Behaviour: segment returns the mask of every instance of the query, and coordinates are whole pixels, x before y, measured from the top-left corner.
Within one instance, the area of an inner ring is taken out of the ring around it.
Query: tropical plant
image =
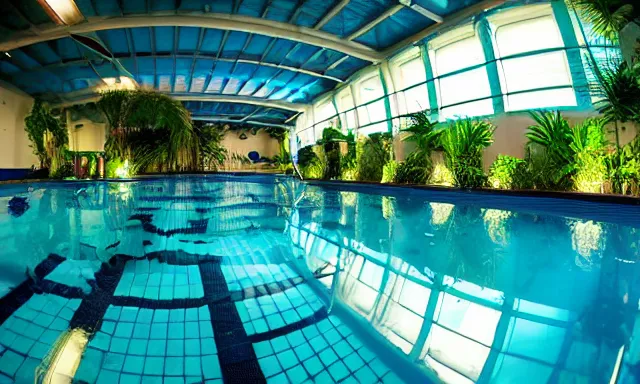
[[[636,193],[640,182],[640,137],[636,137],[635,140],[614,152],[607,154],[604,159],[607,172],[607,177],[611,184],[611,188],[612,192],[621,194]]]
[[[489,186],[498,189],[523,189],[527,188],[526,181],[526,172],[527,164],[525,160],[506,155],[499,155],[490,168],[488,180]]]
[[[618,42],[618,32],[637,15],[638,10],[634,9],[634,0],[571,0],[571,3],[582,17],[586,21],[591,25],[594,33],[605,38],[613,42]]]
[[[606,123],[629,122],[640,123],[640,69],[638,66],[634,67],[629,67],[626,62],[613,60],[601,69],[594,70],[597,81],[593,90],[594,95],[602,99],[595,103],[595,106],[603,116]]]
[[[25,118],[25,130],[32,145],[34,153],[39,159],[41,168],[49,168],[51,176],[56,173],[58,167],[63,165],[68,143],[68,132],[66,126],[61,119],[54,116],[49,108],[43,104],[41,100],[35,100],[31,113]]]
[[[434,149],[438,148],[439,144],[439,138],[443,130],[436,130],[437,121],[430,121],[428,112],[424,111],[416,113],[411,116],[411,125],[401,131],[411,133],[402,141],[412,142],[416,144],[416,149],[408,155],[406,160],[398,165],[396,175],[395,181],[399,183],[406,183],[425,184],[431,173],[432,167],[431,154]]]
[[[394,182],[396,175],[396,174],[398,167],[398,163],[393,160],[389,160],[383,167],[383,173],[381,181],[383,183],[389,183]]]
[[[486,180],[482,165],[482,160],[483,150],[493,142],[493,133],[496,127],[487,121],[473,120],[468,118],[454,121],[446,131],[441,135],[441,141],[448,167],[452,171],[457,186],[464,188],[478,188],[483,186]]]
[[[344,180],[354,181],[357,180],[357,176],[358,168],[357,163],[356,144],[354,135],[352,131],[349,131],[345,137],[347,144],[347,154],[341,157],[341,162],[340,166],[341,172],[340,178]]]
[[[298,165],[301,173],[304,178],[313,179],[321,179],[325,172],[325,165],[324,163],[313,150],[313,146],[306,146],[308,147],[301,148],[298,152]]]
[[[529,140],[528,147],[529,162],[532,169],[532,174],[536,183],[536,187],[542,187],[546,189],[568,189],[571,183],[569,177],[574,170],[574,151],[571,147],[572,139],[572,132],[569,125],[560,112],[530,111],[530,115],[537,124],[529,126],[526,136]]]
[[[391,159],[392,153],[392,137],[390,133],[375,133],[365,137],[363,136],[358,139],[356,152],[358,168],[358,181],[365,181],[380,182],[382,179],[384,165]]]
[[[159,170],[172,171],[193,170],[198,167],[199,144],[198,139],[194,132],[189,114],[182,104],[166,95],[154,91],[142,90],[126,91],[117,90],[104,92],[97,104],[98,108],[105,114],[110,127],[105,145],[105,152],[108,161],[112,161],[116,158],[130,160],[133,170],[155,168]]]
[[[198,121],[193,124],[194,133],[199,144],[198,148],[199,152],[197,155],[200,161],[201,169],[207,171],[217,171],[222,165],[226,158],[227,151],[221,144],[224,137],[224,132],[221,126],[214,124],[209,124]]]
[[[289,137],[289,132],[286,128],[278,127],[269,127],[264,130],[269,134],[269,137],[276,139],[279,144],[279,154],[274,157],[274,164],[282,171],[286,171],[292,168],[292,164],[290,152]]]

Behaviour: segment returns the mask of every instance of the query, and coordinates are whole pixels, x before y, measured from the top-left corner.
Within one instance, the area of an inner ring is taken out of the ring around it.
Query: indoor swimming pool
[[[288,176],[220,175],[147,178],[123,182],[83,182],[0,185],[0,383],[431,383],[634,383],[640,381],[640,269],[640,206],[577,200],[299,181]]]

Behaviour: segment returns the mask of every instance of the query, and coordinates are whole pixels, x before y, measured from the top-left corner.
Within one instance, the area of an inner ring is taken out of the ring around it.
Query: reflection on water
[[[517,198],[505,198],[501,207],[468,201],[463,194],[456,202],[437,193],[396,191],[385,195],[364,193],[372,188],[341,190],[302,184],[290,178],[246,178],[219,177],[158,180],[124,183],[48,184],[0,188],[0,293],[1,297],[22,282],[51,252],[75,260],[108,261],[118,249],[145,254],[139,241],[151,231],[180,234],[184,228],[195,228],[203,219],[211,219],[198,238],[216,242],[221,233],[239,233],[242,237],[260,230],[286,233],[290,248],[281,258],[304,274],[311,286],[322,291],[331,310],[342,310],[385,339],[388,349],[419,366],[427,374],[448,383],[490,382],[495,383],[604,383],[616,377],[620,383],[640,382],[640,316],[638,310],[640,295],[640,227],[630,226],[628,222],[581,220],[578,214],[552,215],[536,213],[519,204]],[[14,195],[27,199],[29,207],[20,217],[9,214],[7,206]],[[571,212],[573,203],[548,201],[550,205],[561,204],[565,212]],[[166,248],[184,246],[168,235]],[[144,223],[150,212],[160,219]],[[606,209],[592,203],[592,210]],[[243,270],[237,265],[229,270]]]
[[[638,229],[624,225],[521,212],[514,203],[513,210],[495,209],[474,204],[434,202],[418,196],[383,196],[359,193],[344,200],[345,193],[310,185],[305,191],[306,197],[289,219],[289,235],[300,256],[312,270],[329,263],[332,274],[319,279],[333,296],[370,324],[409,359],[435,372],[440,379],[453,383],[482,382],[503,383],[526,382],[594,383],[609,382],[613,374],[621,382],[637,382],[640,356],[640,316],[638,311],[640,284],[638,243],[640,239]],[[336,229],[335,222],[343,226]]]

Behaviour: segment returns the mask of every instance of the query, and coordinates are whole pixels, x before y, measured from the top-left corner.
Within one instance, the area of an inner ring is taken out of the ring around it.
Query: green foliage
[[[198,157],[200,161],[202,170],[210,171],[211,170],[216,171],[225,162],[227,151],[221,144],[224,137],[224,133],[222,127],[214,124],[207,124],[200,122],[196,122],[193,126],[195,135],[199,144],[199,152]]]
[[[325,173],[324,169],[326,165],[324,163],[313,150],[313,146],[306,146],[308,147],[301,148],[298,152],[298,164],[300,171],[305,179],[321,179]]]
[[[121,158],[116,157],[106,161],[105,168],[105,174],[107,178],[116,178],[117,176],[116,170],[124,166],[124,162]]]
[[[573,160],[575,152],[571,146],[572,140],[572,132],[568,123],[559,112],[531,111],[530,115],[537,124],[529,127],[526,136],[529,140],[530,162],[536,183],[536,187],[541,186],[545,189],[567,189],[571,186],[569,177],[574,170]]]
[[[392,137],[390,133],[375,133],[367,137],[360,137],[357,143],[356,153],[358,168],[358,180],[362,181],[381,182],[383,174],[383,166],[390,160],[392,151]]]
[[[402,162],[398,164],[394,181],[397,183],[422,184],[427,183],[432,171],[432,163],[431,158],[426,156],[420,151],[414,151]]]
[[[50,174],[50,178],[55,179],[61,179],[70,178],[74,176],[74,167],[72,163],[67,162],[60,165],[55,171]]]
[[[575,172],[572,177],[573,186],[577,191],[586,192],[597,193],[602,191],[604,183],[607,177],[607,171],[605,163],[605,154],[608,143],[603,119],[589,119],[571,129],[571,142],[570,147],[573,152],[574,159],[573,160]]]
[[[488,182],[491,187],[498,189],[523,189],[527,187],[527,177],[526,173],[527,164],[525,160],[506,155],[499,155],[490,168]]]
[[[441,144],[439,140],[443,130],[436,130],[437,122],[433,122],[429,119],[429,115],[424,111],[411,115],[411,125],[402,131],[410,133],[403,141],[412,142],[416,144],[416,149],[408,155],[405,161],[398,165],[395,181],[398,183],[404,183],[423,184],[427,182],[432,170],[431,152]]]
[[[279,154],[274,157],[274,164],[282,171],[292,170],[293,166],[291,157],[290,153],[289,142],[289,132],[287,129],[279,127],[269,127],[265,129],[270,136],[278,141],[280,150]]]
[[[640,123],[640,66],[629,67],[625,61],[610,63],[601,70],[593,70],[598,80],[593,94],[603,98],[594,105],[603,116],[606,122],[631,122]]]
[[[62,163],[61,160],[68,144],[68,133],[65,124],[53,115],[48,107],[45,106],[40,100],[36,100],[29,115],[25,119],[25,130],[32,145],[34,153],[39,159],[41,167],[49,168],[52,173],[56,171],[58,166]]]
[[[452,171],[457,186],[464,188],[477,188],[481,187],[485,184],[486,178],[482,166],[482,156],[484,148],[488,147],[493,141],[493,133],[495,128],[490,122],[467,119],[461,119],[453,122],[449,128],[442,134],[441,141],[444,150],[448,168]]]
[[[592,27],[593,32],[598,35],[604,37],[613,42],[618,42],[618,34],[621,29],[634,18],[634,13],[633,0],[571,0],[571,3],[579,13]]]
[[[200,143],[194,131],[189,114],[182,104],[166,95],[153,91],[144,90],[124,91],[117,90],[104,92],[97,104],[98,108],[104,113],[110,126],[105,145],[106,159],[131,159],[133,170],[154,168],[163,171],[171,171],[194,170],[198,168],[199,147]]]
[[[604,160],[608,179],[611,183],[611,188],[612,192],[626,195],[630,192],[637,192],[638,185],[640,184],[640,137],[636,137],[636,139],[630,143],[614,152],[607,154]]]
[[[395,160],[390,160],[384,165],[383,169],[383,173],[381,182],[384,183],[389,183],[394,182],[396,175],[398,167],[398,162],[394,161]]]

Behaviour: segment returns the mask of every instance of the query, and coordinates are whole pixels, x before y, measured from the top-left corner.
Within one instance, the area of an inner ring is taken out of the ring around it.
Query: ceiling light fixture
[[[10,58],[12,57],[8,52],[4,52],[5,55]]]
[[[74,0],[37,0],[51,19],[58,25],[74,25],[84,20],[84,17],[78,8]]]

